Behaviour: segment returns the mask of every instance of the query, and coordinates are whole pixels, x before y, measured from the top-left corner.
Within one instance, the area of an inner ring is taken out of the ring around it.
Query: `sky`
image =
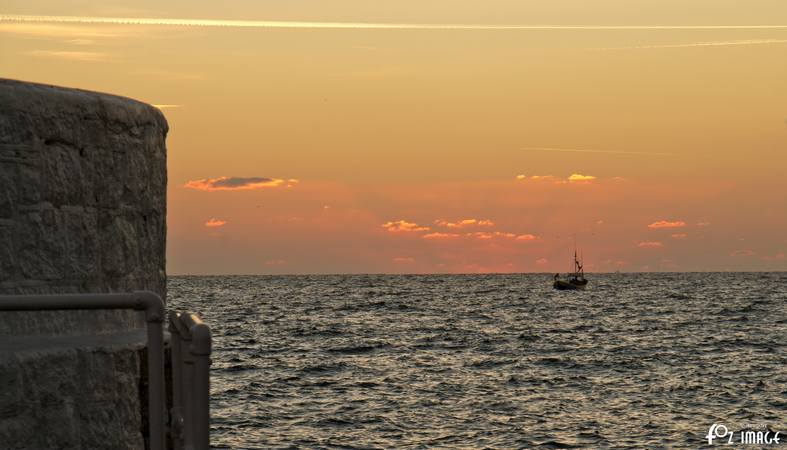
[[[0,77],[114,93],[157,105],[168,119],[168,274],[433,273],[545,272],[569,271],[575,241],[590,272],[787,270],[787,190],[784,186],[787,160],[787,3],[782,0],[473,0],[331,0],[280,0],[176,1],[4,0],[0,6]]]

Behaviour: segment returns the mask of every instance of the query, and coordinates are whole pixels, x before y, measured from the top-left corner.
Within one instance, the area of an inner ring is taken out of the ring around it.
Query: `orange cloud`
[[[784,252],[780,252],[775,255],[771,256],[767,255],[766,256],[762,256],[761,259],[767,261],[778,261],[785,260],[785,254]]]
[[[448,239],[457,238],[461,236],[459,234],[451,233],[447,233],[435,232],[433,233],[428,234],[421,236],[425,239]]]
[[[683,239],[687,237],[689,235],[685,233],[674,233],[676,234],[671,234],[671,237],[675,239]]]
[[[568,177],[568,181],[571,182],[590,182],[596,180],[595,176],[586,175],[574,173]]]
[[[730,253],[730,256],[736,257],[739,256],[754,256],[755,252],[749,249],[745,249],[743,250],[736,250]]]
[[[223,220],[212,218],[211,219],[206,222],[205,222],[204,226],[210,228],[216,228],[221,227],[227,224],[228,222]]]
[[[532,241],[538,239],[537,236],[535,236],[531,234],[523,234],[516,237],[517,242],[518,241]]]
[[[541,265],[542,266],[548,264],[548,259],[544,258],[540,258],[535,261],[537,265]]]
[[[535,175],[530,177],[530,180],[535,181],[541,181],[554,180],[558,179],[554,176],[550,175]],[[524,180],[526,177],[523,176],[523,178],[517,178]]]
[[[205,191],[221,191],[244,190],[249,190],[278,187],[286,183],[288,188],[299,182],[295,179],[286,180],[261,177],[231,177],[223,176],[217,178],[203,179],[188,181],[183,187]]]
[[[466,236],[473,237],[484,240],[491,239],[495,237],[514,238],[516,235],[512,233],[500,232],[499,230],[494,232],[483,232],[467,233]]]
[[[80,51],[59,51],[37,50],[29,53],[35,56],[40,57],[79,61],[94,62],[103,61],[109,58],[109,55],[105,53]]]
[[[594,176],[574,173],[564,179],[551,175],[534,175],[529,177],[529,178],[525,175],[517,175],[515,179],[522,181],[528,180],[535,181],[553,181],[560,184],[568,182],[571,183],[586,183],[594,181],[598,178]]]
[[[451,228],[462,228],[472,226],[493,226],[495,225],[493,221],[486,219],[476,220],[478,219],[464,219],[460,221],[456,222],[449,222],[445,220],[439,219],[434,222],[436,225]]]
[[[638,247],[643,248],[658,248],[663,247],[663,243],[656,241],[642,241],[637,244]]]
[[[415,259],[411,257],[396,257],[392,259],[393,262],[400,263],[410,263],[415,262]]]
[[[431,229],[428,227],[420,226],[416,223],[408,222],[404,220],[399,220],[397,221],[390,221],[383,224],[382,227],[386,229],[390,232],[411,232],[424,231],[428,231]]]
[[[659,220],[648,225],[647,227],[652,229],[669,228],[676,228],[685,227],[686,223],[683,221],[672,221],[672,222],[664,220]]]
[[[515,238],[516,236],[517,235],[513,233],[501,232],[494,232],[495,236],[497,236],[509,238]]]

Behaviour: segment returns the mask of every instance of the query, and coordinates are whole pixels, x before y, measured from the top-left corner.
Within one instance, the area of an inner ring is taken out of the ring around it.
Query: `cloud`
[[[754,256],[755,252],[749,249],[745,249],[741,250],[736,250],[730,253],[730,256],[736,257],[743,256],[747,257]]]
[[[785,254],[784,252],[780,252],[774,255],[770,255],[762,256],[761,259],[767,261],[781,261],[786,259]]]
[[[544,265],[548,264],[548,259],[544,258],[540,258],[535,261],[537,265],[543,266]]]
[[[516,180],[524,181],[528,180],[533,181],[552,181],[558,183],[585,183],[594,181],[598,178],[590,175],[586,175],[574,173],[564,179],[551,175],[535,175],[528,177],[524,175],[518,175]]]
[[[80,26],[71,24],[63,25],[53,24],[41,22],[40,23],[20,21],[7,20],[5,16],[0,16],[0,33],[12,34],[37,38],[64,39],[70,39],[73,41],[66,41],[72,44],[80,44],[85,42],[71,42],[80,38],[90,38],[94,39],[99,38],[113,38],[124,35],[116,30],[108,31],[104,29],[93,26]]]
[[[286,183],[288,188],[299,182],[298,180],[292,179],[286,181],[281,179],[276,179],[261,177],[229,177],[223,176],[217,178],[194,180],[187,182],[183,187],[205,191],[220,191],[249,190],[278,187]]]
[[[585,175],[575,173],[569,176],[568,179],[569,182],[588,182],[593,181],[597,178],[595,176]]]
[[[411,257],[396,257],[392,259],[393,262],[398,263],[411,263],[415,262],[415,259]]]
[[[487,227],[495,225],[493,221],[486,219],[476,220],[478,219],[465,219],[455,222],[449,222],[443,219],[439,219],[434,221],[436,225],[449,228],[463,228],[473,226],[487,226]]]
[[[36,50],[28,53],[34,56],[39,57],[75,61],[92,62],[105,61],[109,57],[107,54],[98,52],[76,51],[60,51]]]
[[[205,222],[204,226],[210,228],[216,228],[221,227],[227,224],[228,222],[223,220],[212,218],[211,219],[206,222]]]
[[[701,227],[706,227],[711,225],[711,223],[709,222],[700,222],[696,224],[696,226]]]
[[[643,248],[659,248],[663,247],[663,243],[656,241],[642,241],[637,244],[638,247]]]
[[[517,241],[532,241],[538,239],[538,237],[534,235],[530,234],[521,234],[523,235],[518,235],[516,238]]]
[[[589,25],[506,25],[484,24],[447,24],[332,22],[285,21],[229,20],[163,18],[94,17],[79,16],[0,15],[0,21],[22,23],[67,23],[90,24],[147,25],[193,27],[250,28],[311,28],[334,29],[413,29],[436,30],[610,30],[718,30],[741,29],[787,29],[787,25],[601,25],[597,26]]]
[[[770,44],[782,44],[787,43],[787,40],[781,39],[751,39],[747,40],[717,41],[694,42],[675,44],[661,44],[651,45],[633,46],[617,47],[599,48],[595,50],[617,50],[640,49],[657,49],[680,48],[703,47],[734,46],[744,46]]]
[[[659,220],[648,225],[647,227],[652,229],[673,228],[678,228],[685,227],[686,223],[683,221],[673,221]]]
[[[460,234],[450,233],[435,232],[433,233],[426,234],[422,236],[425,239],[450,239],[457,238],[461,236]]]
[[[159,109],[165,109],[180,108],[181,106],[182,105],[172,104],[153,104],[151,105]]]
[[[688,237],[688,234],[684,233],[674,233],[676,234],[671,234],[671,237],[675,239],[683,239]]]
[[[416,223],[408,222],[404,220],[400,220],[396,221],[390,221],[383,224],[381,226],[390,232],[409,232],[428,231],[431,229],[428,227],[420,226]]]
[[[486,240],[491,239],[496,237],[511,238],[517,237],[512,233],[496,231],[494,232],[483,232],[467,233],[466,236],[470,237],[474,237],[478,239]]]

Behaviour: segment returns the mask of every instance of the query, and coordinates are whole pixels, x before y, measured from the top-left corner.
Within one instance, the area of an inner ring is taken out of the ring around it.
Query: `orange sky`
[[[575,235],[589,268],[596,271],[787,270],[787,190],[783,186],[787,155],[787,3],[780,1],[727,1],[615,0],[374,2],[362,1],[294,1],[166,2],[5,1],[0,12],[0,76],[115,93],[160,105],[170,123],[168,270],[170,274],[566,271]]]

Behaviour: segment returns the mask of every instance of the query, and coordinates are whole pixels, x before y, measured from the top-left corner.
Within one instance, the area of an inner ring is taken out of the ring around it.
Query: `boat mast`
[[[583,262],[580,261],[584,258],[577,259],[576,235],[574,235],[574,252],[573,271],[575,276],[579,276],[584,277],[584,269]]]

